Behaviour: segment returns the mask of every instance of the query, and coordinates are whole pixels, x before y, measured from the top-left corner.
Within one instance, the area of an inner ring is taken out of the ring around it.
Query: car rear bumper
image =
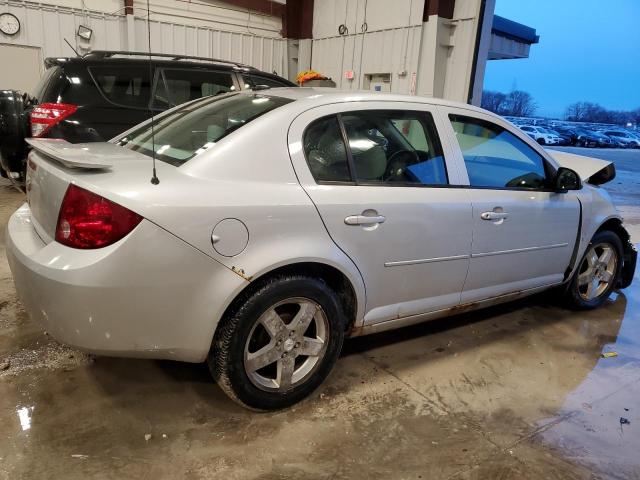
[[[129,235],[115,244],[101,249],[89,250],[71,249],[55,242],[45,243],[37,234],[32,224],[30,208],[25,204],[12,215],[7,226],[6,249],[17,292],[31,318],[40,323],[55,339],[90,353],[117,356],[170,359],[197,362],[206,358],[216,326],[230,298],[246,284],[244,280],[214,260],[152,223],[145,220]]]

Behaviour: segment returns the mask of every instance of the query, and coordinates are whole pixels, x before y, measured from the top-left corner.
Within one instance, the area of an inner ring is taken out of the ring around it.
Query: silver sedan
[[[501,117],[468,105],[408,96],[298,88],[246,92],[199,99],[172,109],[106,143],[72,144],[59,140],[30,139],[33,150],[28,159],[27,202],[9,219],[6,248],[18,293],[30,315],[60,341],[96,354],[208,362],[215,380],[235,400],[251,409],[285,408],[308,395],[326,378],[337,359],[345,337],[383,331],[509,300],[553,287],[562,290],[569,306],[592,309],[604,303],[613,289],[630,285],[637,256],[619,216],[601,185],[616,174],[611,163],[546,150]]]

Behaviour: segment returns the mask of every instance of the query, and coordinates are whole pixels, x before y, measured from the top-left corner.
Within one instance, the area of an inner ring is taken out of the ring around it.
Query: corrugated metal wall
[[[314,40],[312,47],[312,68],[330,77],[337,83],[337,87],[343,89],[363,89],[363,75],[387,73],[391,74],[391,91],[398,93],[409,93],[411,85],[411,73],[417,71],[420,50],[421,26],[404,28],[396,28],[387,30],[370,32],[365,34],[332,37]],[[345,79],[343,73],[352,69],[356,77],[352,80]],[[404,71],[405,75],[398,75]]]
[[[328,0],[315,3],[311,67],[333,78],[339,89],[359,89],[365,86],[364,74],[391,74],[391,92],[410,93],[413,73],[417,72],[422,31],[422,14],[424,7],[424,0]],[[355,76],[352,80],[344,78],[345,71],[353,71]],[[339,35],[339,27],[342,23],[348,29],[345,35]]]
[[[274,72],[287,78],[286,40],[261,36],[165,22],[150,21],[152,51],[167,53],[172,53],[210,57],[244,63],[265,71]],[[135,22],[136,42],[136,51],[147,51],[147,20],[136,18]]]
[[[76,32],[79,25],[86,24],[93,29],[94,33],[91,45],[92,49],[122,49],[126,44],[126,23],[122,15],[112,15],[91,11],[84,13],[80,10],[33,2],[11,1],[0,1],[0,9],[11,13],[20,19],[21,28],[18,34],[11,37],[4,35],[0,38],[0,42],[38,47],[42,49],[43,57],[60,56],[74,56],[73,52],[65,42],[65,38],[76,48]]]
[[[0,0],[0,10],[9,12],[20,18],[21,30],[16,36],[1,35],[0,42],[38,47],[42,49],[43,57],[74,56],[73,52],[65,42],[65,38],[82,53],[88,51],[87,47],[93,50],[129,50],[127,38],[127,21],[124,15],[76,9],[34,2],[9,0]],[[276,72],[280,75],[287,77],[286,40],[279,38],[233,32],[199,26],[177,23],[162,22],[151,20],[151,47],[154,52],[207,56],[249,64],[265,71]],[[147,23],[145,19],[135,18],[135,39],[133,50],[146,51],[148,47],[147,38]],[[94,31],[90,46],[79,42],[76,34],[79,24],[87,25]]]

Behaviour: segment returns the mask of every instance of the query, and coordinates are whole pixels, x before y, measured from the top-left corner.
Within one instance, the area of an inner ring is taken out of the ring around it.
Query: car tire
[[[544,138],[541,138],[537,139],[537,142],[541,145],[545,145],[546,143],[545,139]]]
[[[595,234],[582,257],[565,294],[566,299],[570,307],[582,310],[593,309],[602,305],[608,298],[618,282],[622,270],[623,248],[621,240],[613,231],[602,231]],[[611,255],[611,260],[606,256],[605,252]]]
[[[336,362],[342,347],[346,322],[344,314],[337,294],[321,279],[296,275],[285,275],[268,279],[239,299],[236,306],[222,322],[216,334],[207,360],[211,373],[224,392],[236,402],[251,409],[262,411],[275,410],[291,406],[311,394],[325,379]]]

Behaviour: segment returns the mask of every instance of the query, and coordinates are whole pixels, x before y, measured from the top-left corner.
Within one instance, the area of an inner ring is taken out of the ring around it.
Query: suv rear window
[[[157,120],[153,126],[153,139],[151,124],[146,124],[120,139],[118,144],[135,151],[151,156],[154,150],[157,159],[178,166],[215,145],[222,138],[268,112],[293,101],[286,98],[261,95],[246,95],[237,93],[216,97],[208,97],[185,104]]]
[[[108,66],[89,67],[89,70],[95,81],[100,91],[107,100],[114,104],[125,107],[144,108],[148,108],[150,96],[149,67],[129,65],[125,66],[116,66],[110,65]]]

